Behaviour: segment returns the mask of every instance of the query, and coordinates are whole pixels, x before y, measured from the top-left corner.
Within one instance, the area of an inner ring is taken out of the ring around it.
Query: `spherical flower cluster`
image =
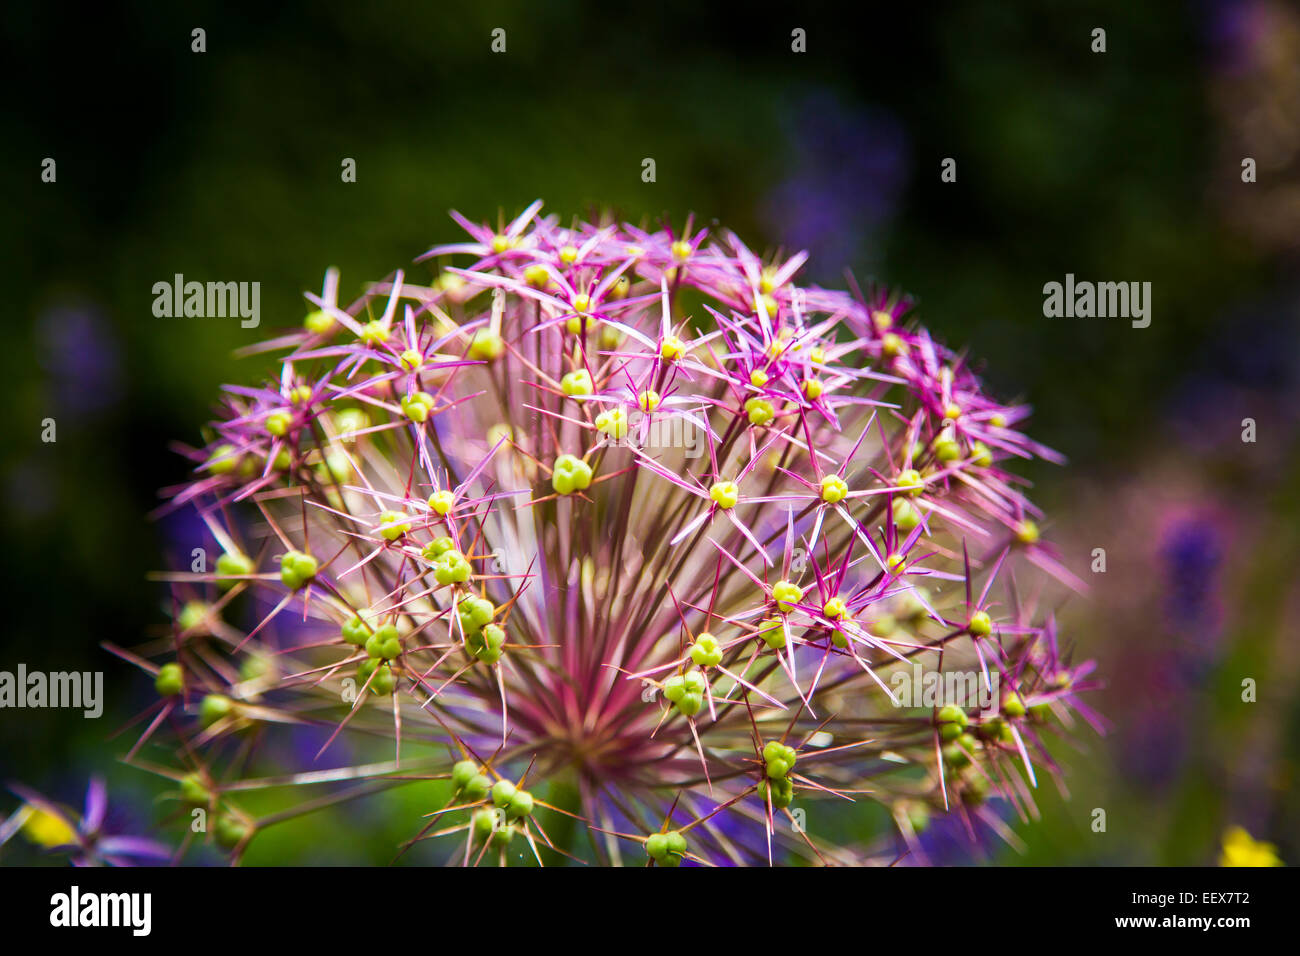
[[[239,798],[264,786],[300,795],[302,813],[421,778],[446,781],[447,800],[411,822],[411,842],[439,837],[451,863],[577,860],[607,864],[857,863],[925,855],[918,834],[937,813],[1006,833],[1005,808],[1030,815],[1040,771],[1058,772],[1045,742],[1093,717],[1079,698],[1091,666],[1071,663],[1051,620],[1036,613],[1051,578],[1078,587],[1052,550],[1009,462],[1053,455],[1017,430],[1029,409],[991,399],[964,357],[945,348],[914,320],[912,301],[874,286],[838,291],[795,284],[804,256],[764,261],[730,233],[541,218],[539,202],[499,230],[457,217],[469,240],[431,248],[420,260],[434,278],[418,285],[400,271],[346,305],[332,269],[302,326],[251,351],[278,354],[278,374],[260,387],[228,386],[206,445],[192,450],[195,480],[168,491],[172,507],[195,508],[222,551],[211,566],[170,574],[177,612],[165,651],[155,644],[134,658],[154,676],[161,701],[144,737],[180,734],[187,765],[172,772],[184,801],[215,814],[214,839],[237,854],[285,812],[258,819]],[[326,728],[330,747],[388,738],[388,760],[326,770],[307,765],[247,780],[249,749],[302,724]],[[897,679],[920,668],[939,674],[964,670],[1001,693],[992,703],[906,700]],[[842,846],[815,808],[882,802],[899,828],[868,845]]]

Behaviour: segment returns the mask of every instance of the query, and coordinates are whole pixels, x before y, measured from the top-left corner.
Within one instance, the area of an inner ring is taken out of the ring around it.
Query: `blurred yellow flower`
[[[29,815],[22,825],[22,833],[32,842],[45,847],[50,848],[68,845],[76,842],[75,832],[62,818],[48,811],[28,805]]]
[[[1224,834],[1220,865],[1226,867],[1274,867],[1283,865],[1273,844],[1255,841],[1245,829],[1240,827],[1231,827]]]

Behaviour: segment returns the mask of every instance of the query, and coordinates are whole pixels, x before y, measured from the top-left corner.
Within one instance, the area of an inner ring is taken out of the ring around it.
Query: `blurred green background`
[[[341,268],[343,299],[457,232],[448,209],[482,220],[513,216],[537,196],[566,218],[609,207],[625,218],[719,221],[757,249],[810,249],[809,279],[840,284],[845,267],[910,291],[934,333],[984,359],[996,391],[1035,404],[1034,436],[1069,455],[1070,467],[1029,469],[1070,567],[1087,573],[1094,547],[1107,549],[1108,571],[1061,615],[1082,656],[1096,656],[1109,686],[1095,701],[1115,729],[1065,754],[1070,801],[1043,787],[1043,820],[1017,827],[1029,854],[990,847],[988,858],[1007,863],[1213,863],[1224,828],[1239,823],[1293,861],[1300,853],[1300,817],[1294,786],[1300,742],[1298,345],[1300,218],[1300,14],[1287,2],[930,3],[897,11],[800,5],[775,14],[682,2],[624,5],[556,1],[543,4],[237,4],[6,5],[2,16],[11,78],[0,128],[6,219],[0,254],[11,295],[0,367],[8,395],[2,458],[6,626],[0,634],[0,668],[105,669],[111,697],[100,721],[51,710],[0,713],[0,774],[76,804],[88,772],[107,773],[116,809],[138,830],[157,817],[156,781],[114,762],[132,738],[106,739],[149,699],[148,682],[98,648],[101,640],[131,645],[164,622],[164,591],[144,578],[179,551],[183,529],[146,520],[159,488],[185,477],[169,441],[195,441],[220,383],[250,379],[263,365],[231,351],[301,318],[328,265]],[[430,789],[416,785],[382,801],[259,837],[251,862],[386,862]],[[262,329],[243,330],[237,320],[154,318],[152,286],[173,277],[261,282]],[[1042,286],[1071,272],[1081,279],[1151,282],[1153,323],[1042,317]],[[359,814],[386,839],[338,841]],[[1242,157],[1256,159],[1258,182],[1242,183]],[[57,183],[40,182],[43,158],[57,160]],[[490,52],[491,30],[506,29],[507,52]],[[792,29],[807,30],[807,53],[791,52]],[[44,418],[57,419],[57,443],[41,443]],[[957,159],[957,182],[940,182],[944,158]],[[206,53],[190,52],[193,28],[206,29]],[[1241,701],[1242,679],[1258,681],[1258,701]],[[340,181],[343,158],[356,159],[357,182]],[[1256,419],[1258,441],[1240,441],[1244,417]],[[1106,53],[1091,52],[1093,28],[1106,29]],[[1090,829],[1096,807],[1107,810],[1107,832]],[[656,160],[657,181],[641,181],[645,157]]]

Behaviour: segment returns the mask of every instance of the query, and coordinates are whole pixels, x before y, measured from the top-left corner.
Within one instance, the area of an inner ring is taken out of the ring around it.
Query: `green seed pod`
[[[484,840],[494,832],[498,818],[496,812],[489,809],[482,809],[475,812],[472,817],[472,829],[475,837],[480,840]]]
[[[656,833],[651,835],[645,840],[645,845],[647,853],[651,858],[657,861],[662,859],[667,853],[667,839],[665,834],[661,833]]]
[[[214,834],[217,844],[225,849],[232,849],[244,841],[250,832],[248,826],[236,818],[227,814],[223,814],[218,817],[214,827]]]
[[[627,411],[621,407],[616,407],[600,413],[596,418],[594,422],[598,430],[616,440],[621,440],[627,436],[629,429]]]
[[[400,635],[396,626],[392,624],[387,624],[378,628],[365,642],[365,650],[370,657],[391,660],[399,656],[402,650]]]
[[[233,712],[236,704],[228,697],[217,694],[209,694],[203,700],[200,706],[200,719],[203,726],[209,727]]]
[[[690,693],[703,694],[707,687],[707,681],[703,673],[698,670],[692,669],[683,675],[684,686],[686,691]]]
[[[1037,544],[1040,539],[1040,531],[1036,523],[1029,519],[1025,519],[1017,523],[1014,529],[1014,535],[1017,543],[1028,547]]]
[[[1009,742],[1013,739],[1009,725],[1002,717],[998,716],[984,721],[976,728],[977,734],[985,740]]]
[[[291,414],[285,411],[281,410],[268,415],[265,422],[266,431],[271,435],[277,437],[282,437],[287,433],[292,424],[292,418]]]
[[[387,541],[395,541],[410,531],[411,526],[408,515],[397,511],[389,511],[382,514],[380,518],[379,529],[380,535]]]
[[[909,495],[914,496],[921,494],[924,490],[924,482],[919,472],[914,467],[901,471],[895,483],[900,490]]]
[[[839,476],[833,474],[824,476],[821,481],[820,493],[823,501],[830,504],[836,504],[844,500],[850,491],[846,482]]]
[[[711,634],[705,633],[698,636],[690,651],[690,655],[695,664],[702,667],[711,666],[717,666],[723,658],[723,651],[717,640]]]
[[[451,780],[456,791],[462,791],[466,786],[479,772],[479,766],[472,760],[463,760],[456,763],[452,769]]]
[[[348,643],[362,647],[373,633],[373,621],[377,619],[379,615],[367,611],[353,617],[342,625],[340,631],[342,639]]]
[[[927,804],[918,802],[908,803],[906,810],[906,816],[914,831],[918,834],[924,833],[928,829],[930,821],[930,809]]]
[[[687,849],[687,842],[683,834],[679,831],[670,831],[665,834],[667,850],[669,854],[684,855]]]
[[[665,680],[663,687],[664,696],[671,702],[675,704],[681,701],[687,691],[686,690],[684,679],[681,675],[674,675]]]
[[[972,614],[968,623],[968,629],[971,634],[976,637],[987,637],[992,631],[992,622],[990,617],[984,610],[979,610]]]
[[[789,581],[782,580],[772,587],[772,597],[780,611],[789,613],[793,609],[793,605],[803,598],[803,589]]]
[[[507,823],[498,827],[496,831],[492,834],[492,846],[499,848],[504,848],[509,845],[515,834],[516,827],[513,824]]]
[[[471,577],[472,567],[459,551],[450,550],[434,559],[432,566],[434,577],[438,584],[443,586],[465,582]]]
[[[267,656],[260,653],[251,653],[241,661],[239,673],[241,681],[253,681],[265,676],[273,669],[273,661]]]
[[[155,687],[160,696],[169,697],[179,695],[183,689],[183,673],[180,664],[175,662],[170,662],[165,664],[160,668],[155,680]]]
[[[471,637],[470,642],[470,649],[476,659],[483,663],[491,665],[498,662],[503,655],[503,651],[499,648],[494,648],[485,645],[482,641],[481,637]]]
[[[953,724],[962,729],[968,726],[969,720],[967,715],[963,709],[954,705],[946,705],[939,710],[936,719],[938,723],[945,724]]]
[[[436,538],[428,545],[422,551],[423,556],[428,560],[432,561],[444,554],[455,550],[455,542],[450,536],[441,536]]]
[[[252,560],[245,555],[237,552],[225,552],[218,557],[216,564],[218,586],[223,590],[227,590],[240,582],[231,579],[238,577],[243,577],[253,574],[255,569]]]
[[[534,263],[524,269],[524,281],[535,289],[543,289],[550,280],[551,274],[547,272],[545,266],[538,263]]]
[[[942,462],[951,462],[960,459],[962,455],[960,444],[954,439],[950,437],[943,437],[936,440],[933,445],[936,458]]]
[[[487,330],[480,330],[476,334],[468,350],[469,359],[490,362],[494,361],[505,352],[505,344],[500,335]]]
[[[535,802],[531,794],[523,790],[517,790],[507,802],[506,809],[508,818],[517,819],[530,816],[534,810]]]
[[[387,696],[392,694],[396,686],[396,678],[388,664],[380,664],[375,670],[370,683],[370,691],[379,696]]]
[[[418,391],[410,395],[404,396],[400,399],[400,406],[405,416],[412,421],[418,423],[423,423],[427,421],[433,412],[436,402],[435,398],[427,392]]]
[[[212,798],[212,793],[198,772],[188,774],[179,781],[182,798],[188,805],[198,807],[208,805]]]
[[[769,779],[782,779],[786,777],[791,769],[791,765],[788,761],[781,757],[777,757],[766,761],[766,774]]]
[[[585,368],[566,373],[561,380],[561,390],[568,397],[581,397],[591,395],[593,391],[593,383],[589,373]]]
[[[745,400],[744,407],[748,422],[755,426],[764,426],[775,420],[775,409],[772,403],[764,398],[753,397]]]
[[[298,590],[315,577],[318,571],[318,562],[314,557],[301,551],[291,550],[282,556],[280,576],[283,584],[292,590]]]
[[[966,752],[959,746],[957,741],[942,746],[942,755],[945,762],[951,766],[957,768],[963,767],[970,762],[970,758]]]
[[[680,711],[688,717],[692,717],[699,713],[703,706],[703,697],[700,693],[688,692],[677,702],[677,706]]]
[[[794,790],[793,782],[786,776],[775,778],[766,778],[760,781],[757,792],[759,798],[765,802],[770,798],[774,809],[785,809],[793,802]]]
[[[507,807],[518,791],[514,784],[507,780],[502,779],[497,781],[492,787],[491,792],[494,805],[503,809]]]
[[[588,488],[592,481],[593,473],[591,467],[585,461],[570,454],[564,454],[557,457],[552,474],[552,487],[557,494],[566,495]]]
[[[455,505],[455,496],[453,492],[446,489],[435,491],[428,499],[428,503],[431,509],[437,514],[441,516],[445,516],[452,511]]]
[[[203,624],[211,608],[205,601],[193,600],[186,603],[176,619],[178,627],[183,631],[189,631],[198,627]]]
[[[486,798],[491,788],[491,781],[485,774],[477,773],[464,785],[463,796],[467,802],[476,803]]]
[[[485,624],[480,632],[486,648],[495,651],[500,651],[504,644],[506,639],[506,633],[502,627],[494,623]]]
[[[758,634],[769,649],[776,650],[782,649],[788,644],[781,620],[776,618],[767,618],[759,625]]]
[[[943,746],[942,751],[945,761],[956,767],[964,766],[970,762],[970,754],[974,753],[978,744],[977,740],[971,733],[963,733],[952,742]]]
[[[763,749],[763,757],[766,763],[766,774],[768,778],[773,780],[785,778],[796,763],[797,755],[793,748],[778,741],[774,740],[768,742]]]
[[[333,417],[333,422],[336,433],[341,436],[345,436],[355,432],[364,430],[370,427],[371,422],[368,414],[364,409],[354,407],[338,410]]]
[[[485,625],[491,622],[495,609],[494,605],[486,599],[471,596],[463,599],[457,605],[458,616],[463,629],[467,632],[474,632],[479,630]]]
[[[1024,716],[1026,712],[1026,708],[1024,702],[1018,694],[1012,692],[1004,695],[1001,701],[1001,711],[1010,717],[1016,718]]]
[[[891,512],[897,529],[905,533],[909,533],[921,523],[921,516],[919,510],[907,498],[895,498],[891,506]]]
[[[364,324],[359,337],[363,343],[372,347],[386,342],[390,334],[389,330],[381,321],[373,320]]]
[[[220,475],[229,474],[235,471],[239,465],[241,456],[235,453],[235,446],[231,444],[223,444],[216,448],[206,462],[204,467],[212,474]]]

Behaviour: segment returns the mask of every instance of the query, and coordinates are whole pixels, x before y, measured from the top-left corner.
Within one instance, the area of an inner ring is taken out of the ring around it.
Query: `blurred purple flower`
[[[118,344],[101,311],[91,305],[73,304],[53,307],[42,314],[37,323],[37,343],[39,364],[49,377],[58,413],[75,418],[93,417],[120,401],[122,390],[122,380]]]
[[[1119,751],[1120,763],[1126,777],[1133,783],[1145,790],[1159,789],[1172,783],[1184,768],[1189,740],[1186,713],[1179,700],[1180,694],[1164,694],[1159,699],[1146,702],[1125,721],[1126,728]]]
[[[850,263],[872,255],[871,238],[892,215],[906,180],[909,148],[906,133],[892,115],[876,110],[853,109],[827,91],[818,91],[796,100],[785,119],[786,141],[792,144],[792,155],[784,167],[791,171],[764,202],[761,215],[785,246],[808,250],[811,263]]]
[[[54,852],[67,851],[71,853],[71,862],[77,866],[126,866],[170,859],[171,850],[163,844],[146,838],[108,834],[103,831],[108,809],[107,792],[102,778],[93,777],[87,788],[83,812],[79,817],[74,812],[19,784],[11,784],[10,789],[24,801],[24,806],[0,825],[0,846],[21,829],[29,829],[35,842]],[[38,825],[24,827],[34,820]]]
[[[953,866],[968,865],[976,861],[987,860],[1002,850],[1003,842],[999,837],[995,826],[971,827],[968,820],[957,814],[945,814],[933,813],[923,831],[917,834],[917,848],[899,861],[902,865]],[[1008,808],[1004,801],[984,805],[977,813],[985,823],[995,822],[1004,827]],[[900,853],[908,849],[905,842],[900,840],[897,847]]]
[[[1217,602],[1218,576],[1222,558],[1223,546],[1221,531],[1210,517],[1193,514],[1172,519],[1161,536],[1160,557],[1164,581],[1164,599],[1167,618],[1178,633],[1200,639],[1196,643],[1204,643],[1218,627],[1221,612]]]

